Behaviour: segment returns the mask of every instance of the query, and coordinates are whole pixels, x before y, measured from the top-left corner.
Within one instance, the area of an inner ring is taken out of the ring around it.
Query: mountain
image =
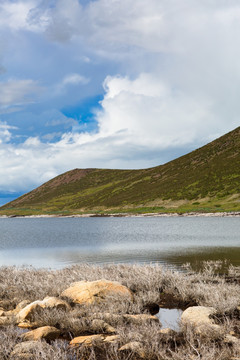
[[[152,168],[137,170],[84,169],[74,169],[56,177],[37,188],[0,208],[0,214],[73,214],[85,212],[153,212],[157,211],[166,212],[176,211],[180,212],[191,211],[240,211],[240,126],[238,128],[202,147],[188,154],[162,165]]]

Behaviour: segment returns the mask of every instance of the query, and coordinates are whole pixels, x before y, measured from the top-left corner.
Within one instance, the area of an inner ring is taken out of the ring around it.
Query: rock
[[[192,326],[196,333],[201,334],[199,335],[209,334],[216,335],[220,334],[221,330],[221,326],[214,324],[214,320],[209,317],[217,313],[215,309],[211,307],[197,306],[192,306],[194,307],[190,307],[183,312],[181,317],[181,321],[183,325],[185,325]]]
[[[93,345],[93,343],[97,343],[99,344],[103,343],[104,339],[104,336],[101,334],[97,334],[99,335],[95,335],[81,336],[73,338],[70,343],[70,346],[73,347],[81,345],[89,346],[88,347]]]
[[[48,326],[44,326],[28,332],[21,335],[22,340],[25,341],[34,341],[43,339],[48,340],[53,340],[57,339],[60,335],[60,330],[59,330],[54,327]]]
[[[143,347],[141,343],[136,341],[132,341],[124,345],[120,348],[119,347],[119,352],[126,353],[133,353],[137,354],[140,358],[145,358],[145,353],[143,349]]]
[[[33,329],[38,327],[38,323],[34,322],[30,322],[26,320],[26,321],[21,322],[17,324],[18,327],[24,329]]]
[[[126,287],[117,282],[112,282],[104,279],[102,280],[94,281],[90,282],[86,281],[82,281],[71,284],[71,286],[64,291],[61,295],[68,298],[75,303],[82,304],[91,304],[97,302],[101,302],[110,297],[120,297],[122,301],[124,299],[132,301],[132,294],[130,290]]]
[[[66,301],[56,297],[48,297],[48,296],[44,298],[42,302],[44,306],[50,308],[54,308],[61,309],[67,311],[67,310],[71,310],[71,306]]]
[[[96,333],[102,333],[115,334],[116,332],[116,330],[110,325],[104,321],[99,319],[94,319],[91,324],[91,331],[95,332]]]
[[[0,318],[3,314],[4,316],[4,310],[1,309],[0,312]]]
[[[71,309],[70,305],[65,301],[61,299],[54,297],[47,297],[42,300],[43,301],[38,300],[31,303],[18,312],[17,316],[17,320],[18,322],[22,322],[31,318],[31,316],[36,309],[39,308],[56,308],[60,309],[69,310]]]

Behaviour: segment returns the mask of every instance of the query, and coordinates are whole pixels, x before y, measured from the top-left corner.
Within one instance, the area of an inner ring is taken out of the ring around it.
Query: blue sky
[[[240,3],[235,0],[214,0],[210,1],[188,0],[181,2],[177,0],[67,0],[2,0],[0,4],[0,205],[63,172],[75,168],[99,167],[110,168],[138,168],[158,165],[188,152],[239,126],[240,103],[238,97],[240,86]]]

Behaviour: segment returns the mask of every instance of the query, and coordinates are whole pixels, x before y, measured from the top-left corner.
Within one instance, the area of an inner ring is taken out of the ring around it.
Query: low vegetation
[[[1,207],[0,214],[15,215],[34,215],[43,214],[66,215],[86,213],[95,213],[99,214],[110,213],[133,213],[158,212],[162,213],[181,212],[205,212],[240,211],[240,151],[240,126],[233,131],[206,145],[188,154],[163,165],[148,169],[134,170],[86,169],[76,169],[60,175],[27,194]]]
[[[22,334],[28,330],[17,327],[12,316],[12,323],[2,324],[0,328],[0,359],[24,359],[69,360],[92,359],[124,360],[128,359],[169,360],[223,360],[238,359],[240,355],[240,269],[222,262],[204,262],[197,272],[188,265],[180,272],[157,265],[109,265],[97,266],[82,264],[59,270],[50,270],[27,268],[5,267],[0,268],[0,306],[2,310],[0,321],[4,318],[24,300],[30,302],[41,300],[47,296],[53,296],[69,302],[70,310],[53,308],[36,308],[30,319],[32,327],[53,326],[59,330],[61,335],[57,340],[47,340],[35,341],[30,353],[21,358],[14,355],[17,345],[22,343]],[[179,323],[179,331],[161,332],[161,324],[155,319],[150,318],[139,321],[129,315],[154,314],[158,311],[158,306],[165,308],[177,308],[186,309],[192,306],[214,307],[215,311],[213,322],[221,326],[217,336],[212,331],[209,335],[196,333],[192,327]],[[81,304],[72,303],[62,296],[62,292],[73,282],[85,280],[92,281],[103,279],[118,282],[130,289],[134,299],[121,301],[115,296],[106,300],[90,304]],[[94,342],[89,346],[85,345],[69,346],[69,341],[78,336],[109,333],[116,335],[114,342],[104,343]],[[124,351],[124,346],[129,343],[133,344]]]

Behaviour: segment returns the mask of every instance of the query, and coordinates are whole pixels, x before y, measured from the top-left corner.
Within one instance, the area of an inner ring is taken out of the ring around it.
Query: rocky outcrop
[[[35,341],[43,339],[48,340],[53,340],[57,339],[60,335],[60,330],[56,329],[55,327],[49,326],[44,326],[28,332],[23,334],[22,335],[21,337],[23,341]]]
[[[78,304],[91,304],[95,303],[104,302],[106,299],[111,297],[117,299],[132,301],[132,294],[130,290],[126,287],[122,285],[118,282],[113,282],[106,280],[100,280],[91,282],[85,281],[75,282],[61,294],[61,295]]]

